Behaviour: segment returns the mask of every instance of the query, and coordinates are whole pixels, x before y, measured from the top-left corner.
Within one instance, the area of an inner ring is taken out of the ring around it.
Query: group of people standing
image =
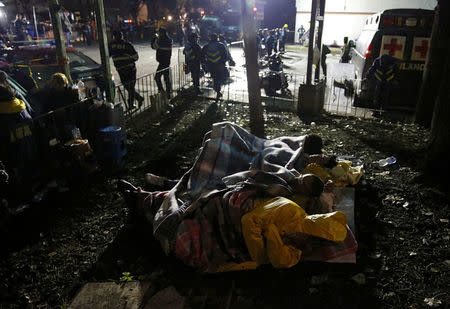
[[[199,87],[200,69],[202,64],[205,71],[210,74],[213,81],[213,88],[216,93],[216,97],[218,98],[222,97],[221,87],[225,82],[229,75],[226,65],[227,61],[229,65],[234,66],[235,64],[229,51],[228,44],[223,36],[213,33],[210,35],[208,43],[201,48],[198,42],[198,35],[195,33],[191,33],[183,52],[185,56],[185,59],[188,71],[192,76],[195,93],[197,95],[202,93]]]
[[[229,75],[226,65],[227,61],[230,66],[235,65],[230,53],[227,42],[223,36],[214,33],[210,35],[210,39],[208,43],[202,47],[199,45],[197,32],[191,32],[185,45],[183,52],[185,56],[186,70],[186,74],[190,73],[193,80],[195,95],[201,94],[200,85],[200,75],[201,69],[211,74],[213,81],[213,86],[218,98],[222,97],[221,88]],[[113,31],[113,41],[109,45],[109,51],[117,71],[124,86],[128,93],[128,99],[127,106],[129,110],[136,108],[135,101],[138,100],[138,107],[140,107],[145,99],[135,90],[136,78],[136,67],[135,63],[139,57],[137,52],[131,43],[125,40],[121,31]],[[169,99],[172,97],[172,86],[170,74],[170,64],[171,60],[173,43],[164,27],[160,27],[158,31],[151,41],[151,47],[156,50],[156,59],[159,64],[155,76],[155,81],[157,85],[158,91]],[[164,86],[162,82],[164,76]]]
[[[120,79],[128,93],[128,110],[136,109],[135,100],[137,100],[139,109],[142,105],[145,99],[135,90],[136,78],[136,67],[135,63],[139,58],[138,54],[133,45],[124,39],[122,31],[113,31],[113,39],[109,46],[109,53],[112,58]],[[172,52],[172,41],[165,28],[160,28],[158,32],[153,38],[151,44],[152,48],[156,50],[156,59],[159,64],[155,75],[155,79],[159,92],[165,94],[170,100],[172,91],[170,76],[170,63]],[[164,90],[162,83],[162,77],[163,75],[166,87]]]
[[[285,52],[285,46],[287,39],[287,35],[288,29],[286,24],[281,28],[269,30],[267,29],[258,29],[257,40],[258,48],[261,52],[263,46],[265,46],[265,50],[267,54],[267,56],[271,56],[272,52],[276,53],[279,52]]]

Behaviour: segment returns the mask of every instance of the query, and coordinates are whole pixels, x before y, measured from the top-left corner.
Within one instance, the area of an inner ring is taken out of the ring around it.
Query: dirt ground
[[[56,195],[39,207],[20,218],[10,234],[20,235],[3,250],[0,266],[0,308],[65,308],[83,283],[90,281],[119,281],[125,271],[134,279],[151,281],[156,291],[172,285],[187,299],[188,308],[420,308],[434,307],[448,308],[450,304],[450,269],[449,242],[450,236],[448,196],[419,172],[429,132],[415,125],[377,119],[363,119],[326,115],[307,124],[291,113],[266,112],[266,138],[317,133],[323,136],[325,152],[356,157],[364,163],[365,175],[356,188],[355,215],[357,240],[359,245],[356,264],[333,264],[302,262],[290,269],[276,270],[268,266],[252,271],[213,275],[202,275],[184,266],[173,258],[164,256],[145,221],[130,221],[124,201],[115,189],[116,179],[123,178],[143,186],[143,177],[146,172],[177,178],[187,171],[192,164],[203,137],[214,122],[230,120],[248,129],[248,108],[237,104],[216,104],[210,101],[177,100],[166,114],[154,116],[150,111],[142,114],[128,126],[127,133],[129,146],[126,167],[113,174],[101,174],[68,193]],[[395,155],[397,163],[387,167],[379,167],[378,160]],[[161,121],[149,121],[150,117]]]

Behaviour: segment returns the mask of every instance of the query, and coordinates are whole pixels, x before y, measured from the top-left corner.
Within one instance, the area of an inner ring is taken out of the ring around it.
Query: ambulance
[[[414,110],[420,89],[421,82],[430,45],[430,39],[434,15],[434,11],[421,9],[389,9],[373,15],[366,19],[364,27],[356,41],[356,45],[351,51],[351,58],[350,62],[354,64],[355,70],[355,79],[362,80],[356,96],[354,106],[371,107],[374,89],[374,85],[365,79],[367,72],[377,57],[384,54],[388,54],[398,59],[398,72],[395,77],[390,97],[389,104],[385,109],[402,110]]]

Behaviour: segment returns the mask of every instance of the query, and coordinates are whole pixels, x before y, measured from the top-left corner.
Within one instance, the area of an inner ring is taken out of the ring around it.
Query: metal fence
[[[352,91],[346,90],[344,86],[344,79],[328,78],[325,83],[323,108],[327,113],[348,116],[367,118],[372,117],[372,109],[358,107],[354,106],[355,97],[361,86],[361,80],[347,79],[347,83],[352,85]],[[132,110],[126,110],[128,95],[126,84],[121,84],[116,87],[115,101],[124,103],[125,111],[125,118],[129,119],[143,111],[150,110],[158,116],[169,104],[166,93],[159,93],[155,80],[156,72],[139,78],[135,82],[135,89],[144,99],[140,108]],[[300,85],[304,84],[307,76],[293,73],[285,73],[287,81],[287,87],[282,90],[278,90],[275,95],[267,95],[265,89],[261,88],[262,103],[266,110],[296,112],[299,101],[299,93]],[[221,101],[229,102],[229,106],[239,110],[248,108],[249,100],[245,67],[229,67],[229,77],[222,87],[222,96]],[[171,97],[175,96],[179,91],[190,87],[192,80],[190,74],[185,74],[182,63],[168,68],[172,86]],[[201,99],[210,100],[216,100],[216,94],[213,89],[213,82],[209,74],[204,74],[200,81],[200,86],[203,92]],[[265,72],[261,70],[260,77],[264,76]]]
[[[351,116],[363,118],[371,118],[374,111],[381,112],[381,110],[369,109],[371,108],[355,107],[354,105],[356,97],[360,92],[361,86],[361,80],[357,79],[340,78],[338,79],[328,79],[326,83],[324,106],[325,111],[331,114],[346,116]]]
[[[159,72],[152,73],[138,78],[134,81],[128,81],[130,82],[120,84],[115,87],[115,103],[122,103],[124,107],[124,114],[126,119],[130,119],[141,112],[149,109],[158,115],[169,103],[169,97],[173,97],[180,90],[191,82],[190,74],[185,74],[182,65],[177,64]],[[144,98],[141,104],[138,108],[131,110],[127,109],[127,103],[129,95],[127,88],[133,88],[133,85],[138,94]],[[164,71],[168,71],[172,90],[167,93],[161,93],[158,89],[155,79],[155,76],[161,72],[163,87],[166,88],[164,77]]]

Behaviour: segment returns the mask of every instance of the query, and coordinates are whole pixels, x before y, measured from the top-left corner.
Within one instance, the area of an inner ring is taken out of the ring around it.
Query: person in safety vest
[[[109,51],[121,81],[128,93],[128,109],[130,110],[135,108],[134,101],[137,100],[140,108],[144,100],[144,98],[135,90],[136,78],[136,68],[135,63],[139,58],[138,54],[132,44],[123,39],[123,33],[119,31],[113,31],[113,41],[109,45]]]
[[[374,108],[383,109],[389,104],[390,94],[393,85],[396,80],[396,76],[398,71],[398,60],[394,57],[388,54],[384,54],[375,59],[374,63],[372,65],[369,69],[366,75],[366,78],[375,85],[375,91],[373,100]]]
[[[196,95],[203,94],[199,87],[200,73],[200,66],[202,55],[202,50],[198,42],[198,35],[195,33],[191,33],[188,38],[188,41],[185,46],[183,53],[185,56],[185,60],[188,70],[186,73],[190,72],[193,80],[194,90]]]
[[[156,59],[159,64],[157,68],[157,72],[155,75],[155,79],[159,92],[166,93],[168,99],[172,98],[171,97],[171,89],[172,91],[170,76],[170,63],[172,52],[172,41],[170,37],[169,37],[165,28],[159,28],[158,32],[153,38],[151,44],[152,48],[156,50]],[[164,76],[164,80],[166,85],[166,89],[164,91],[161,80],[162,76]]]
[[[227,76],[226,62],[229,61],[228,55],[225,47],[222,43],[218,41],[218,35],[214,33],[210,35],[210,39],[209,43],[204,46],[202,50],[202,57],[206,64],[208,72],[210,73],[214,83],[213,87],[217,94],[217,98],[222,97],[221,86],[224,82]]]

